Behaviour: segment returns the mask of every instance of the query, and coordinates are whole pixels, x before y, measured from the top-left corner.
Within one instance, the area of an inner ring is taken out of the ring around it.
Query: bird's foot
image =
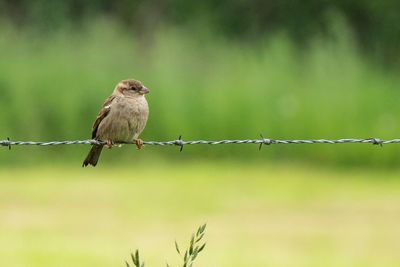
[[[113,147],[114,143],[112,140],[108,139],[106,143],[106,146],[110,149]]]
[[[144,141],[140,139],[136,139],[134,140],[138,150],[140,150],[142,147],[144,142],[142,142]]]

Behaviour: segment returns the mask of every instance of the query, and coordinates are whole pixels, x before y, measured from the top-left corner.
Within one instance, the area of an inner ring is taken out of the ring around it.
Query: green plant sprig
[[[140,262],[139,253],[138,249],[137,251],[136,249],[135,254],[133,253],[131,253],[131,258],[133,263],[135,267],[143,267],[145,266],[144,262]],[[125,262],[127,267],[130,267],[129,263],[126,260]]]
[[[178,243],[175,240],[175,248],[178,253],[181,257],[183,261],[183,267],[192,267],[194,262],[198,255],[205,247],[206,243],[201,242],[205,234],[206,224],[203,224],[198,228],[196,233],[192,235],[189,245],[184,254],[181,253]],[[135,253],[131,253],[131,259],[133,263],[133,266],[138,267],[145,267],[145,262],[140,262],[139,251],[136,249]],[[125,262],[127,267],[132,267],[126,260]],[[170,267],[167,262],[166,267]]]
[[[176,250],[183,260],[183,267],[192,267],[195,260],[198,255],[205,247],[206,243],[201,244],[201,242],[205,234],[206,224],[203,224],[203,225],[199,227],[196,233],[197,234],[192,234],[188,249],[186,249],[185,253],[182,255],[180,251],[178,243],[175,240],[175,246]],[[167,267],[169,267],[168,265],[167,263]]]

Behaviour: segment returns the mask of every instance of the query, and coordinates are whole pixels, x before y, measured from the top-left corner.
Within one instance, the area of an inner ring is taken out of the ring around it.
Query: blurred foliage
[[[299,50],[286,34],[278,34],[271,38],[250,44],[235,43],[208,30],[198,31],[194,37],[191,28],[166,28],[153,34],[152,39],[142,40],[133,33],[128,33],[107,18],[83,25],[81,30],[63,29],[51,34],[40,34],[26,30],[22,31],[4,23],[1,27],[0,46],[0,105],[1,139],[8,137],[14,140],[66,140],[90,138],[91,125],[101,105],[119,80],[131,77],[137,78],[152,90],[148,97],[150,108],[149,122],[141,137],[145,140],[172,140],[182,134],[184,139],[214,139],[257,138],[261,132],[267,138],[285,139],[316,138],[378,137],[385,139],[398,137],[399,92],[398,87],[400,79],[396,72],[385,70],[361,57],[355,47],[352,35],[341,19],[331,25],[332,34],[336,32],[336,38],[329,40],[318,38],[311,39],[309,48]],[[216,157],[296,159],[345,164],[398,165],[397,145],[388,145],[383,148],[357,144],[337,145],[267,146],[259,153],[256,146],[205,146],[187,147],[183,153],[178,153],[176,148],[148,147],[138,155],[153,157],[158,152],[166,152],[169,157]],[[5,150],[0,155],[4,161],[20,162],[27,159],[49,158],[49,154],[61,159],[83,157],[88,147],[64,147],[51,148],[14,148],[11,153]],[[103,153],[106,159],[110,154],[115,161],[133,153],[132,146],[119,151]]]
[[[354,32],[360,48],[386,63],[400,63],[399,59],[400,31],[399,1],[385,0],[380,1],[368,0],[361,1],[357,0],[349,1],[338,0],[330,1],[307,0],[303,1],[284,0],[278,1],[253,0],[249,1],[237,0],[213,0],[193,1],[171,0],[137,0],[133,1],[127,0],[110,1],[104,0],[58,0],[54,1],[42,0],[0,0],[0,14],[17,25],[37,28],[47,31],[62,26],[69,25],[73,27],[79,27],[85,21],[89,21],[99,15],[110,17],[122,24],[129,30],[134,30],[139,33],[145,35],[154,29],[166,24],[181,25],[192,24],[198,22],[205,22],[223,34],[238,39],[261,39],[283,30],[299,44],[307,42],[309,38],[318,35],[330,36],[329,27],[333,16],[343,16],[350,28]]]
[[[391,15],[395,9],[386,9],[386,5],[369,1],[348,3],[341,2],[326,4],[303,1],[301,6],[292,1],[282,1],[278,3],[232,1],[229,5],[223,1],[169,2],[147,1],[0,1],[0,9],[3,14],[0,23],[0,126],[0,139],[8,137],[14,140],[58,140],[85,139],[90,137],[90,127],[101,105],[119,80],[129,78],[139,79],[152,90],[148,97],[151,111],[148,124],[141,137],[146,140],[172,140],[182,134],[184,139],[213,139],[258,138],[260,134],[269,139],[373,137],[385,139],[398,137],[399,92],[398,87],[400,80],[397,69],[378,64],[361,51],[376,51],[379,58],[389,52],[393,62],[398,59],[390,46],[397,47],[396,15]],[[229,157],[244,159],[266,158],[308,160],[341,164],[387,165],[394,166],[399,163],[395,144],[382,148],[356,144],[353,145],[270,146],[257,153],[256,146],[185,147],[184,158]],[[53,158],[62,160],[83,157],[88,147],[14,148],[13,152],[0,154],[3,163]],[[158,152],[171,158],[183,156],[171,152],[171,148],[145,148],[146,152],[135,153],[135,157],[152,157]],[[132,155],[132,146],[121,151],[103,153],[106,160],[118,160]],[[368,50],[360,50],[360,43]],[[390,27],[384,23],[391,21]]]

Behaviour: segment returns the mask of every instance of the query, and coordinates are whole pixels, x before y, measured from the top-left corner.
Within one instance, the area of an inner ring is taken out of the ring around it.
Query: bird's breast
[[[122,120],[127,121],[129,130],[133,135],[133,139],[137,138],[144,128],[146,124],[148,116],[148,105],[146,99],[143,97],[137,99],[136,98],[132,99],[126,99],[126,101],[122,101],[118,104],[121,105],[120,110],[124,110],[124,112],[120,114]]]
[[[120,106],[116,109],[123,111],[120,115],[126,119],[133,120],[135,120],[143,118],[148,116],[148,106],[147,102],[144,97],[140,99],[126,99],[125,101],[121,101],[117,104]]]
[[[142,99],[121,98],[116,100],[111,107],[110,112],[100,124],[98,129],[97,138],[101,140],[106,140],[110,139],[116,141],[132,141],[137,138],[144,128],[146,124],[148,115],[148,107],[147,102],[144,98]]]

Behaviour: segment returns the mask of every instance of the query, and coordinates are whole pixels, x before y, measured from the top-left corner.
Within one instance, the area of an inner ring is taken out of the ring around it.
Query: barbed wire
[[[143,145],[170,146],[179,146],[181,151],[185,145],[212,145],[235,144],[259,144],[259,149],[261,149],[262,145],[289,144],[333,144],[356,143],[369,143],[375,145],[379,145],[400,143],[400,138],[386,140],[382,140],[378,138],[354,138],[332,139],[302,139],[284,140],[265,138],[261,135],[261,139],[226,140],[199,140],[183,141],[180,135],[178,140],[164,141],[144,141]],[[34,141],[11,141],[8,137],[7,140],[0,140],[0,146],[11,148],[11,146],[18,145],[54,146],[55,145],[105,145],[106,142],[91,139],[87,140],[57,141],[40,142]],[[115,142],[114,145],[125,144],[135,144],[135,142]]]

